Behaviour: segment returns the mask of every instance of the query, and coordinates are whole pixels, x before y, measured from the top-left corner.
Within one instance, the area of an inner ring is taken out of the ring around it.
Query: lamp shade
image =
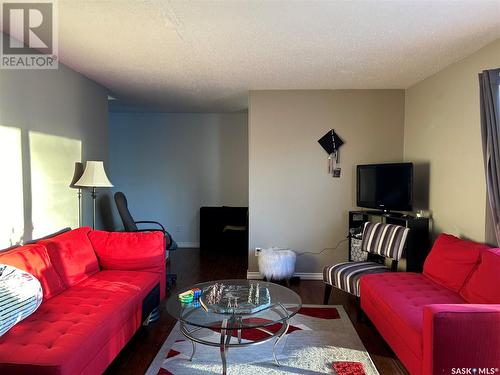
[[[80,179],[83,174],[84,170],[83,163],[79,162],[75,162],[74,173],[74,174],[69,186],[71,188],[77,189],[81,187],[77,186],[76,187],[76,182]]]
[[[76,182],[75,186],[80,187],[113,187],[106,174],[104,168],[102,161],[87,161],[85,169],[80,179]]]

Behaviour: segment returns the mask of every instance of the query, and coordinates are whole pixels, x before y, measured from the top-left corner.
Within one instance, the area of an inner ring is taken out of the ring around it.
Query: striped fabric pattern
[[[361,249],[368,252],[386,257],[391,258],[397,261],[401,259],[409,230],[408,228],[392,224],[376,223],[366,222],[364,228]]]
[[[373,262],[345,262],[333,265],[326,266],[323,271],[323,279],[325,283],[336,287],[344,291],[357,296],[360,297],[359,285],[361,276],[369,274],[388,272],[391,272],[388,268],[381,264]]]
[[[42,302],[43,297],[43,293],[40,282],[32,275],[24,271],[8,265],[0,264],[0,337],[4,334],[16,324],[30,315],[39,307]]]

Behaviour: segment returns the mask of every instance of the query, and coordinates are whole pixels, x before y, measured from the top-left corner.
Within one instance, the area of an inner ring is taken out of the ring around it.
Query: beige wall
[[[434,220],[434,233],[446,232],[480,241],[485,241],[485,214],[486,200],[480,129],[478,73],[485,69],[500,67],[500,39],[465,59],[448,67],[434,75],[406,90],[405,116],[404,155],[407,161],[430,163],[430,181],[429,202]]]
[[[254,255],[254,247],[286,246],[301,251],[318,252],[325,248],[332,248],[347,235],[348,211],[355,206],[355,164],[400,161],[403,157],[404,90],[309,90],[292,91],[250,91],[249,116],[249,184],[250,236],[249,271],[257,271],[257,259]],[[332,127],[346,141],[341,150],[342,177],[338,179],[327,174],[326,153],[316,141]],[[329,250],[320,255],[303,255],[298,257],[296,272],[320,272],[325,264],[347,259],[347,243],[345,242],[335,250]]]

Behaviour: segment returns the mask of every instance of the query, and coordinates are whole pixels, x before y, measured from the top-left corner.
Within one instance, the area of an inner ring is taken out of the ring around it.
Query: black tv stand
[[[403,266],[405,271],[412,272],[421,272],[426,257],[430,249],[429,219],[417,217],[412,214],[406,214],[398,212],[389,212],[370,210],[358,210],[354,211],[349,211],[349,234],[351,233],[351,229],[355,229],[360,227],[366,222],[380,222],[399,225],[410,228],[410,231],[408,235],[406,248],[404,256],[404,260],[400,262]],[[351,255],[351,237],[349,236],[349,260],[352,260]]]
[[[383,215],[389,217],[405,217],[408,215],[400,212],[388,211],[387,211],[383,211]]]
[[[413,215],[409,215],[402,212],[386,210],[367,210],[365,211],[355,211],[358,212],[363,212],[369,215],[377,215],[389,217],[404,217],[411,216]]]

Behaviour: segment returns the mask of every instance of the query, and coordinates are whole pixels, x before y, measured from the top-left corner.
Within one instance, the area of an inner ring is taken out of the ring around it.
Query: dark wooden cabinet
[[[400,263],[406,265],[404,270],[411,272],[421,272],[426,257],[430,249],[429,218],[424,218],[416,217],[412,215],[407,215],[391,213],[385,213],[381,211],[349,211],[349,260],[351,260],[352,232],[361,227],[366,222],[381,222],[389,224],[394,224],[410,228],[408,236],[403,261]]]
[[[225,206],[221,207],[200,207],[200,249],[202,253],[218,253],[223,252],[235,254],[248,254],[248,207],[232,207]]]

